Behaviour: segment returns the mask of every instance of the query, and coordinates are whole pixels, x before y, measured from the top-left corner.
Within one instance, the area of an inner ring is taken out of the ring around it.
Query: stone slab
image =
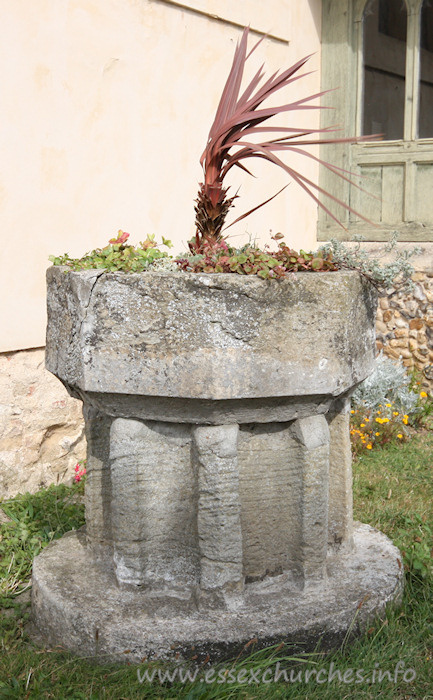
[[[73,391],[73,395],[80,395],[84,403],[95,408],[109,416],[125,418],[134,417],[138,419],[204,425],[218,425],[234,423],[243,424],[254,423],[285,422],[314,415],[327,413],[333,402],[332,396],[315,395],[292,397],[275,397],[217,400],[194,398],[162,397],[90,392]]]
[[[47,272],[48,291],[47,368],[73,389],[83,392],[208,399],[215,400],[314,395],[338,396],[362,380],[370,373],[375,352],[374,322],[376,309],[375,289],[356,272],[298,273],[285,280],[262,280],[258,277],[223,274],[166,273],[144,274],[105,273],[95,270],[74,272],[61,267],[50,267]]]
[[[169,593],[154,595],[138,588],[134,590],[118,589],[112,570],[98,566],[89,554],[83,532],[70,533],[48,547],[35,560],[33,572],[32,605],[35,633],[51,645],[58,645],[81,656],[93,657],[100,662],[114,661],[138,663],[144,658],[189,658],[198,654],[209,655],[211,663],[233,656],[251,639],[257,638],[257,646],[261,647],[283,640],[293,643],[322,638],[340,642],[349,629],[362,629],[391,602],[397,602],[402,594],[403,570],[398,550],[386,536],[367,525],[357,524],[354,530],[355,547],[352,553],[337,557],[329,557],[327,563],[327,579],[322,585],[302,592],[287,573],[246,585],[243,594],[228,596],[226,609],[199,610],[192,599],[184,600]]]

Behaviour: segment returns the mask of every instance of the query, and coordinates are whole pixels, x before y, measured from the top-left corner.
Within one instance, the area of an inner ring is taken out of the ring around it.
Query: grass
[[[52,486],[33,495],[28,493],[0,503],[6,522],[1,524],[0,537],[0,605],[5,607],[28,588],[33,558],[50,542],[60,537],[67,531],[81,527],[84,523],[83,507],[79,504],[82,499],[83,485],[75,485],[70,488],[62,484],[58,486]]]
[[[70,529],[82,525],[81,484],[70,488],[63,486],[51,487],[34,495],[24,495],[0,504],[10,520],[0,525],[0,605],[2,612],[0,623],[0,698],[46,698],[80,700],[134,700],[140,698],[207,700],[215,698],[293,698],[341,700],[349,698],[396,700],[433,698],[433,570],[432,566],[433,496],[433,433],[424,431],[407,443],[377,448],[358,458],[354,465],[355,518],[379,528],[392,538],[402,551],[406,575],[406,584],[402,607],[388,611],[385,618],[376,622],[355,642],[327,655],[316,653],[291,657],[283,645],[256,653],[251,646],[242,657],[224,666],[228,672],[217,677],[220,682],[208,684],[198,679],[206,671],[201,669],[195,682],[159,681],[140,683],[134,666],[97,666],[56,649],[40,649],[31,642],[25,630],[30,604],[24,599],[28,594],[31,561],[41,548]],[[277,663],[291,675],[295,682],[261,683],[254,682],[269,668],[267,679],[272,678]],[[394,674],[399,661],[401,671],[413,668],[417,678],[406,683],[401,672],[394,683]],[[164,673],[173,669],[167,665],[142,666],[137,668],[142,678],[144,671]],[[309,683],[296,681],[298,674],[307,672],[313,675]],[[315,683],[313,674],[323,668],[325,683]],[[354,683],[355,671],[362,672],[370,680]],[[327,682],[329,672],[333,680]],[[380,682],[379,671],[384,674]]]

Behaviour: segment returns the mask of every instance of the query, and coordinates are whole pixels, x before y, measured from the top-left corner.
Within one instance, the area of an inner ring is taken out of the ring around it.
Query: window
[[[420,73],[419,96],[418,134],[420,138],[424,138],[433,137],[433,2],[430,0],[424,0],[421,13],[420,38]]]
[[[401,139],[404,135],[404,121],[407,20],[406,6],[399,0],[372,0],[366,4],[363,19],[363,101],[362,134],[383,133],[385,139]]]
[[[331,119],[328,110],[324,110],[323,124],[343,123],[346,135],[383,133],[383,141],[335,146],[331,155],[327,150],[324,159],[332,162],[360,176],[359,183],[372,197],[349,183],[332,183],[328,173],[321,173],[321,185],[375,223],[373,227],[354,214],[348,214],[333,204],[329,207],[347,227],[349,234],[339,229],[323,211],[319,216],[319,240],[351,238],[354,233],[360,233],[370,240],[384,240],[392,230],[399,230],[401,241],[433,240],[433,0],[323,0],[322,84],[325,90],[339,85],[336,109]],[[327,104],[335,103],[335,91]]]

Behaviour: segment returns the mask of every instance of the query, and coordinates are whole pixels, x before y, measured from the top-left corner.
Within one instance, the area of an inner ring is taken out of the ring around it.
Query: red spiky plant
[[[204,173],[204,181],[200,186],[195,208],[196,235],[189,245],[192,252],[202,252],[205,247],[212,246],[221,241],[223,228],[227,214],[237,195],[228,196],[228,188],[224,184],[225,177],[235,165],[251,176],[244,163],[247,159],[262,158],[284,169],[334,220],[338,221],[313,191],[327,195],[348,210],[353,211],[347,204],[337,199],[282,160],[277,154],[290,152],[304,155],[317,161],[339,176],[351,182],[346,171],[322,160],[305,150],[305,146],[322,143],[351,142],[355,138],[309,138],[313,135],[336,130],[332,128],[317,129],[262,125],[273,117],[286,112],[320,109],[320,105],[311,105],[312,101],[321,97],[322,92],[274,107],[260,108],[263,102],[283,88],[309,74],[299,72],[311,56],[305,57],[283,72],[276,72],[260,86],[264,76],[263,65],[240,95],[240,90],[246,61],[262,40],[261,38],[247,55],[248,28],[245,28],[235,51],[233,63],[218,106],[215,118],[210,130],[206,147],[200,160]],[[272,197],[236,219],[231,225],[244,218],[274,198]],[[257,136],[261,137],[265,134],[277,136],[263,141],[256,140]]]

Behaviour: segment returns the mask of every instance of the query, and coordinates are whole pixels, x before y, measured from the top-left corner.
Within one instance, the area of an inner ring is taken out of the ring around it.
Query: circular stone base
[[[403,585],[403,571],[400,552],[385,535],[365,524],[357,524],[354,531],[354,548],[352,553],[329,556],[326,582],[302,590],[285,574],[247,584],[243,593],[228,599],[225,608],[202,610],[191,604],[188,612],[176,613],[181,595],[177,592],[170,603],[170,593],[166,591],[161,605],[145,590],[120,589],[117,585],[112,570],[94,562],[86,546],[84,532],[72,532],[47,548],[35,560],[33,570],[32,611],[38,637],[83,656],[92,657],[101,662],[110,661],[139,662],[145,658],[203,658],[209,656],[210,663],[237,655],[248,641],[255,639],[254,649],[284,641],[295,648],[306,649],[321,640],[326,648],[340,643],[349,630],[355,632],[360,630],[391,601],[399,601]]]

